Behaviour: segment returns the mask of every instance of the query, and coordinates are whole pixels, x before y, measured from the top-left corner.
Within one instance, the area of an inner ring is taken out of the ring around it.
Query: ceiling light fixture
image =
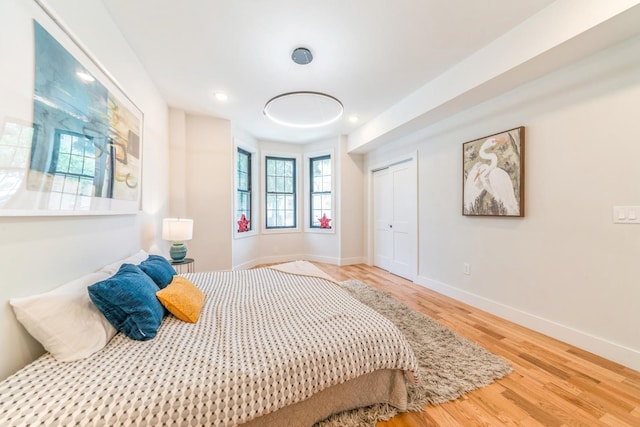
[[[344,111],[343,104],[336,98],[325,93],[309,91],[297,91],[281,94],[267,101],[263,109],[263,114],[275,123],[286,126],[300,128],[311,128],[324,126],[336,121],[341,117]],[[292,61],[300,65],[306,65],[312,62],[313,56],[310,50],[305,47],[297,47],[291,54]]]
[[[318,92],[304,91],[297,91],[279,95],[269,100],[265,105],[263,111],[264,115],[274,122],[285,126],[301,128],[311,128],[324,126],[336,121],[342,116],[344,109],[343,104],[336,98],[330,95]]]
[[[215,92],[215,96],[217,100],[222,102],[227,101],[228,97],[226,93],[218,91],[219,92]]]
[[[349,122],[353,123],[357,123],[359,121],[359,117],[356,115],[351,115],[348,120],[349,120]]]

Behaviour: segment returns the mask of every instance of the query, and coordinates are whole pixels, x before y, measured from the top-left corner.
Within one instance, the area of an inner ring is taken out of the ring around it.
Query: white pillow
[[[115,329],[92,302],[89,297],[87,286],[106,279],[111,276],[105,272],[95,272],[79,278],[48,292],[28,297],[9,299],[18,320],[35,339],[59,361],[71,361],[85,358],[103,348],[116,333]]]
[[[149,254],[145,250],[141,250],[138,252],[128,257],[107,265],[101,268],[100,271],[108,273],[111,275],[113,275],[118,271],[122,264],[132,264],[137,265],[147,259]]]

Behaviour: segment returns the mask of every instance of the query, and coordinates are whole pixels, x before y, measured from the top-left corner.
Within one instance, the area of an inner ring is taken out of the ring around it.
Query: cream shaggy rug
[[[413,310],[386,294],[356,279],[339,283],[357,299],[371,307],[394,322],[399,329],[405,334],[413,349],[419,362],[419,376],[417,385],[409,387],[409,411],[421,411],[428,404],[437,404],[456,399],[465,393],[487,385],[513,371],[506,361],[424,315]],[[315,425],[315,427],[354,427],[375,426],[377,421],[390,419],[399,412],[390,405],[379,404],[374,406],[344,412],[333,416]]]

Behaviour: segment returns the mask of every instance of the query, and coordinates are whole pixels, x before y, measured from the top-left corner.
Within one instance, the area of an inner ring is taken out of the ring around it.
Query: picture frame
[[[142,151],[144,114],[103,66],[74,36],[43,0],[4,0],[0,5],[0,15],[10,17],[0,31],[0,37],[11,42],[0,44],[0,55],[3,59],[3,77],[0,81],[0,216],[98,215],[121,214],[136,214],[141,208],[142,182]]]
[[[467,216],[510,217],[524,217],[525,199],[524,175],[525,145],[525,130],[524,125],[516,128],[497,133],[463,143],[462,150],[463,170],[462,215]]]

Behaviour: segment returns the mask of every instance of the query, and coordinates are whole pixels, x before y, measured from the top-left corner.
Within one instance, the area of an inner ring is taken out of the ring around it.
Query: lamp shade
[[[192,239],[193,231],[193,219],[173,218],[163,218],[162,239],[170,241],[184,241]]]

